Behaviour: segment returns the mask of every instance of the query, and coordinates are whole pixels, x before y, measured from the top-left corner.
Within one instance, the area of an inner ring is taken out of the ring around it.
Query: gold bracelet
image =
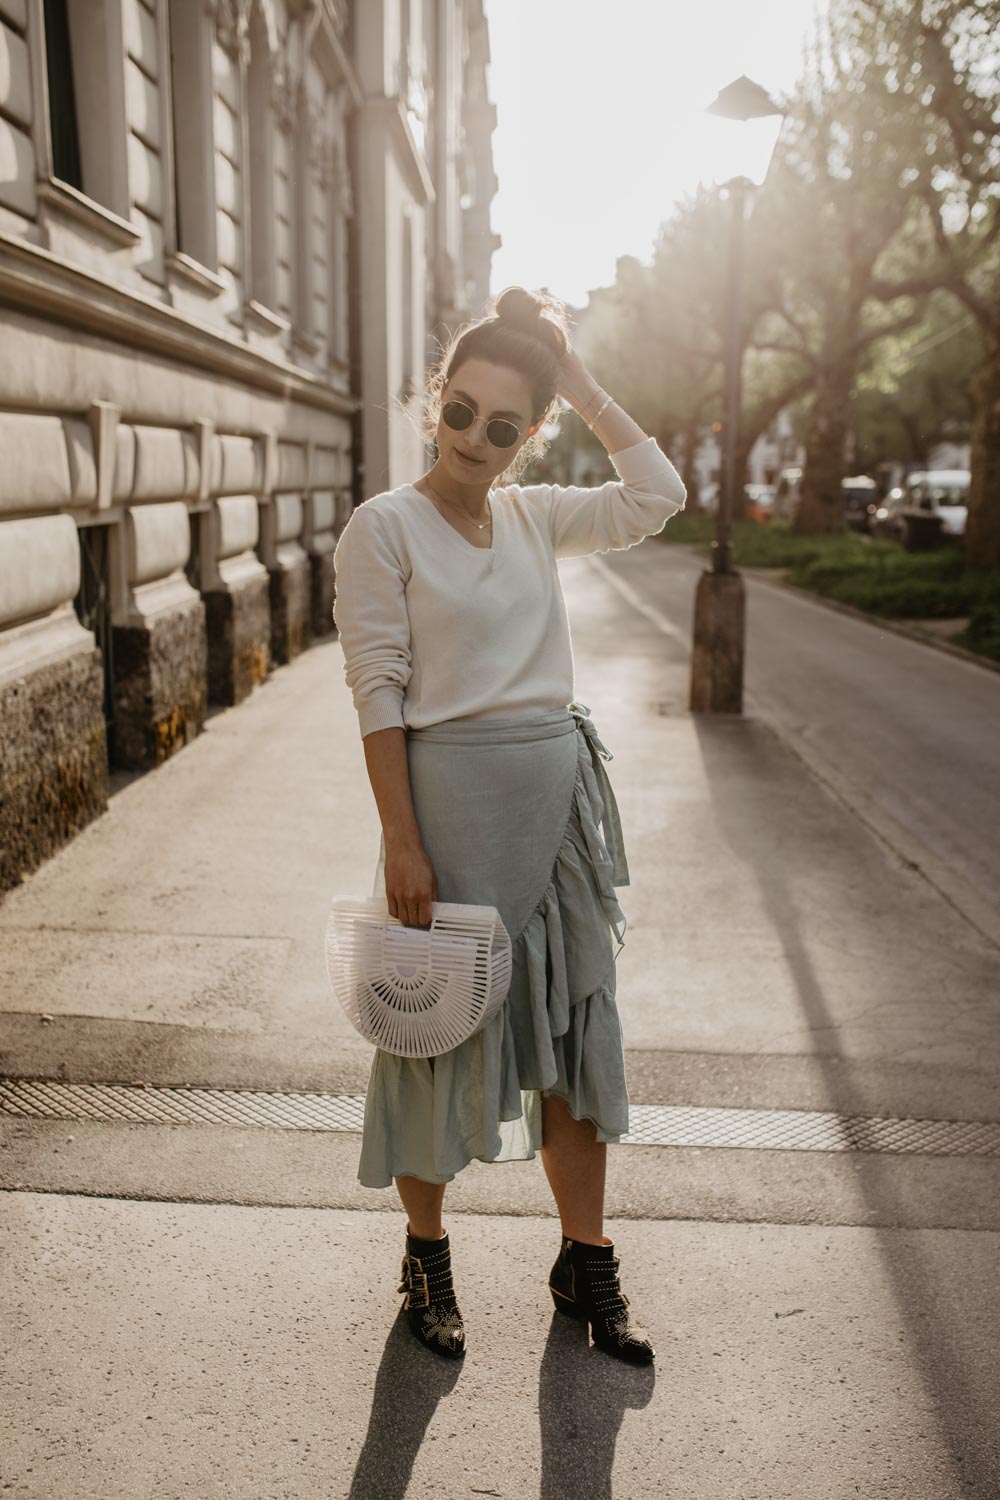
[[[597,412],[592,420],[586,424],[592,431],[603,413],[609,405],[613,404],[613,397],[607,394],[606,399]]]
[[[587,421],[587,409],[602,396],[607,394],[599,385],[595,391],[584,405],[578,409],[578,413],[585,422]]]

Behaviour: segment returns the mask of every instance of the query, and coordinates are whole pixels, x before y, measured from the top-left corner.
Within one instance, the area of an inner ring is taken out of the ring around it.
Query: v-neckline
[[[453,524],[439,511],[431,498],[413,484],[409,484],[408,487],[424,500],[437,519],[467,552],[480,553],[485,557],[490,559],[491,565],[495,563],[501,553],[503,534],[502,507],[495,504],[495,496],[491,496],[491,510],[493,521],[493,533],[490,548],[478,547],[463,536]]]

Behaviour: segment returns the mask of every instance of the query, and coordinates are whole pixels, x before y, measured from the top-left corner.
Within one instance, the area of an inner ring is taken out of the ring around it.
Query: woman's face
[[[509,466],[519,450],[541,423],[541,418],[532,424],[530,383],[520,372],[480,358],[470,358],[462,363],[442,392],[442,408],[448,400],[461,400],[476,413],[476,421],[462,431],[453,430],[440,416],[436,436],[439,460],[456,483],[486,486]],[[486,422],[497,416],[513,423],[520,431],[519,439],[509,448],[495,447],[486,436]]]

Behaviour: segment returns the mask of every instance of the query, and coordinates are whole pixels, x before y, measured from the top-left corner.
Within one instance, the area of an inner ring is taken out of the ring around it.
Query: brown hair
[[[569,348],[569,329],[565,304],[545,292],[530,292],[519,286],[508,287],[487,302],[485,316],[458,327],[428,378],[420,431],[428,445],[434,445],[441,410],[443,390],[467,359],[480,358],[517,371],[527,379],[531,388],[531,420],[555,421],[560,411],[556,391],[559,364]],[[511,463],[496,482],[512,482],[518,473],[545,451],[546,442],[541,429],[524,441]]]

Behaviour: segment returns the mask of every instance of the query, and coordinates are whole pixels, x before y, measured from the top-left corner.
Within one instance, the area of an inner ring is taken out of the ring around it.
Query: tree
[[[697,505],[695,458],[706,425],[721,414],[725,337],[725,287],[729,207],[716,189],[701,188],[679,204],[659,230],[651,264],[647,267],[633,257],[620,257],[614,287],[592,292],[580,339],[581,350],[595,376],[616,393],[633,416],[666,447],[676,443],[679,469]],[[812,378],[795,355],[748,352],[744,402],[737,441],[737,498],[733,517],[742,515],[743,478],[750,448],[779,412],[808,389]],[[761,311],[759,286],[750,277],[744,302],[744,341],[749,338]]]
[[[937,293],[929,299],[927,315],[920,326],[877,344],[867,368],[859,376],[853,403],[853,420],[857,443],[856,466],[860,471],[892,458],[926,465],[935,446],[944,441],[967,443],[970,430],[970,382],[982,356],[977,324],[944,293]]]
[[[835,9],[817,29],[811,59],[792,97],[771,179],[758,207],[754,240],[755,270],[771,313],[763,317],[755,340],[758,348],[798,360],[810,376],[813,394],[805,437],[807,455],[795,530],[809,534],[832,532],[841,525],[841,486],[853,388],[875,343],[919,321],[922,309],[914,302],[894,317],[876,297],[877,267],[907,222],[908,206],[902,187],[912,157],[915,134],[911,121],[900,121],[870,89],[871,59]]]
[[[875,290],[889,303],[942,288],[968,312],[979,331],[981,358],[971,385],[971,477],[964,547],[965,564],[974,568],[1000,568],[1000,124],[1000,70],[998,66],[999,0],[853,0],[850,7],[855,36],[872,54],[881,104],[920,133],[921,149],[914,153],[910,183],[913,207],[907,232],[882,270]]]
[[[661,447],[674,446],[678,467],[697,504],[694,461],[701,430],[721,393],[721,286],[724,273],[722,207],[716,194],[700,191],[680,205],[660,229],[650,266],[629,255],[618,258],[614,286],[593,291],[580,336],[581,352],[598,380],[615,391],[635,419],[659,440]]]

